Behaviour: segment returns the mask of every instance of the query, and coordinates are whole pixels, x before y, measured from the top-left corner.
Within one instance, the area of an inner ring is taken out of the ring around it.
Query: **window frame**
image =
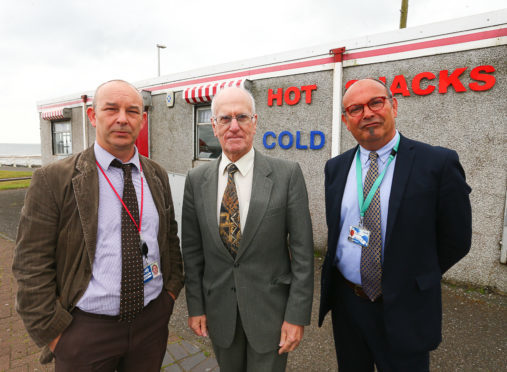
[[[72,127],[71,120],[61,120],[57,121],[51,121],[51,134],[52,150],[52,154],[56,156],[68,156],[72,155]],[[62,145],[56,145],[56,136],[62,136]],[[63,125],[69,126],[64,130],[56,130],[56,128]],[[58,147],[60,147],[64,150],[62,152],[58,151]]]
[[[193,122],[194,134],[194,159],[201,161],[210,161],[215,159],[221,154],[221,148],[219,155],[216,157],[204,157],[200,156],[199,135],[199,127],[209,126],[213,131],[212,127],[211,120],[206,122],[199,122],[199,111],[209,110],[211,115],[211,104],[205,104],[203,105],[198,105],[194,106],[194,118]]]

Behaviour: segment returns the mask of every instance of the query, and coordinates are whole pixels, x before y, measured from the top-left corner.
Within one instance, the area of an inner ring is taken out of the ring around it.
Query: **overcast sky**
[[[212,1],[194,0],[175,1],[171,0],[100,0],[75,1],[69,0],[0,0],[0,143],[40,143],[38,115],[35,102],[93,89],[103,81],[119,78],[134,82],[154,77],[157,73],[157,43],[166,45],[167,49],[161,50],[161,75],[244,59],[398,29],[401,0],[216,0]],[[409,0],[408,27],[414,26],[506,8],[505,0]]]

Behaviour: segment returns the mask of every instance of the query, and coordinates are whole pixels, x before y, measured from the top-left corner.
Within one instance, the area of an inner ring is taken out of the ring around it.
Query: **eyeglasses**
[[[362,115],[364,111],[364,106],[367,105],[370,110],[375,112],[381,110],[385,106],[385,102],[388,98],[384,96],[382,97],[375,97],[373,98],[365,104],[359,104],[351,105],[347,107],[343,110],[343,113],[347,112],[350,116],[354,117]]]
[[[245,126],[251,123],[255,115],[241,114],[240,114],[232,116],[228,115],[223,115],[216,117],[214,117],[214,120],[221,126],[226,127],[224,126],[229,126],[232,122],[233,119],[237,119],[236,120],[240,126]]]

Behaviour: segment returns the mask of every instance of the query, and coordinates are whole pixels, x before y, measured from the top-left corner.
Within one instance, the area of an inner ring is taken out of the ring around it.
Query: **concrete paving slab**
[[[162,364],[162,366],[167,366],[173,363],[174,363],[174,359],[169,352],[166,351]]]
[[[206,355],[205,357],[204,353],[201,352],[184,359],[180,361],[178,361],[178,364],[184,369],[182,370],[189,371],[193,369],[193,368],[205,360],[206,360]]]
[[[219,369],[217,361],[213,358],[207,358],[205,361],[194,367],[191,371],[192,372],[209,372],[214,371]]]
[[[188,353],[193,354],[198,352],[202,350],[198,347],[184,340],[182,340],[180,344]]]
[[[188,357],[190,354],[178,343],[172,343],[174,344],[169,344],[167,349],[168,351],[172,356],[175,360],[179,360]]]
[[[173,364],[173,365],[166,367],[161,370],[164,372],[180,372],[184,371],[176,364]]]

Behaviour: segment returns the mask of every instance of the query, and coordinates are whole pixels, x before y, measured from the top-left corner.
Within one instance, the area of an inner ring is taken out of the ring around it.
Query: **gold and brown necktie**
[[[363,222],[366,229],[370,231],[369,242],[367,246],[362,248],[360,268],[362,286],[364,291],[371,301],[375,301],[382,293],[381,284],[382,269],[381,260],[382,238],[381,227],[380,187],[375,192],[372,200],[368,208],[365,213]],[[364,198],[366,198],[372,186],[379,174],[377,159],[379,155],[375,152],[369,152],[370,165],[364,183]]]
[[[137,227],[131,219],[127,211],[123,206],[121,218],[122,262],[122,273],[120,303],[120,321],[132,322],[138,313],[142,311],[144,303],[143,264],[140,249],[140,236]],[[136,221],[137,226],[139,223],[139,214],[136,193],[132,180],[132,164],[123,164],[116,159],[110,164],[116,167],[122,168],[124,175],[124,186],[122,199],[130,214]]]
[[[223,197],[220,210],[220,217],[219,232],[222,240],[225,246],[233,257],[235,258],[238,250],[241,237],[240,217],[239,208],[239,202],[236,188],[234,180],[234,175],[238,170],[235,164],[232,163],[227,166],[228,176],[228,182]]]

